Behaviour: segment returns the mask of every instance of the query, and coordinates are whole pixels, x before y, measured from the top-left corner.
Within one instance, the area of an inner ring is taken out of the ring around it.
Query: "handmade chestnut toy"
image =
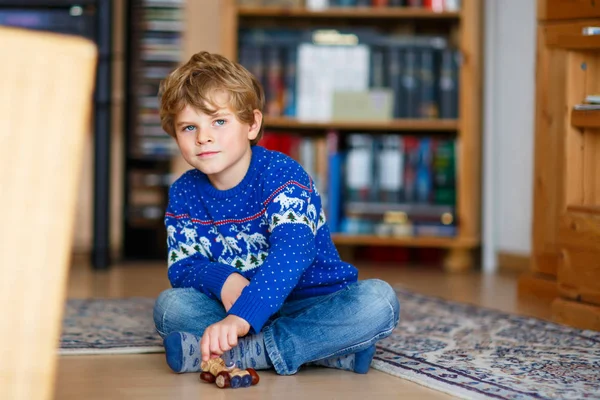
[[[248,368],[245,370],[238,369],[232,362],[231,365],[226,365],[222,358],[214,358],[207,361],[203,361],[201,365],[202,371],[200,375],[200,380],[210,383],[214,383],[220,388],[233,388],[248,387],[252,385],[256,385],[259,381],[259,377],[256,371],[252,368]]]

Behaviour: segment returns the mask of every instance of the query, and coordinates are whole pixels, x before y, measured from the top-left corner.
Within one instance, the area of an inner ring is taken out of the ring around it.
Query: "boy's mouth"
[[[197,154],[198,157],[206,158],[214,156],[220,152],[217,151],[205,151],[207,152],[202,152]]]

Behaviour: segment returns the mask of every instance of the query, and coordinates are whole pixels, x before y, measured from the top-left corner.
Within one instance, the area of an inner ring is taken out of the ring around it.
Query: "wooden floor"
[[[279,376],[269,371],[260,371],[261,381],[256,387],[237,390],[222,390],[198,380],[198,374],[173,374],[168,368],[164,360],[164,354],[149,355],[65,356],[59,358],[55,395],[55,399],[76,400],[111,399],[198,399],[202,398],[221,399],[343,399],[387,398],[418,399],[446,399],[452,397],[372,369],[367,375],[361,375],[332,369],[318,368],[304,370],[293,376]],[[359,279],[379,278],[421,293],[542,318],[549,318],[550,311],[548,306],[534,299],[518,300],[516,292],[516,275],[485,275],[477,273],[449,275],[434,267],[412,267],[385,265],[359,265]],[[169,286],[166,276],[166,267],[162,264],[136,263],[113,267],[109,272],[95,273],[85,266],[74,267],[71,272],[68,290],[69,298],[106,297],[156,296]]]

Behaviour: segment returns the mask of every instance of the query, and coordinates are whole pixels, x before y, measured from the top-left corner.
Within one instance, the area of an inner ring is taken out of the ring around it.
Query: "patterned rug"
[[[152,314],[155,299],[139,298],[115,299],[67,299],[64,315],[59,354],[64,355],[143,353],[163,352],[162,340],[155,330]]]
[[[600,399],[600,332],[584,331],[532,318],[519,316],[474,306],[421,295],[402,289],[396,289],[401,305],[401,323],[391,336],[379,342],[372,367],[376,369],[461,398],[471,399]],[[162,352],[161,340],[155,332],[152,317],[153,299],[141,298],[115,299],[69,300],[66,308],[60,354],[106,354]]]
[[[514,315],[470,305],[451,302],[445,300],[417,294],[401,289],[396,289],[401,304],[401,323],[391,336],[379,342],[372,367],[382,371],[461,398],[470,399],[600,399],[600,332],[579,330],[532,318]]]

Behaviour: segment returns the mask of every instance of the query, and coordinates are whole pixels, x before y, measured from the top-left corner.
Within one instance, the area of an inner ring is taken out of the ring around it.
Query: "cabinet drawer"
[[[555,22],[547,23],[543,25],[545,41],[546,46],[561,48],[569,50],[600,50],[600,19],[591,19],[587,20],[582,20],[574,22]],[[598,0],[598,4],[600,4],[600,0]]]
[[[562,20],[600,17],[600,0],[538,0],[538,20]]]

